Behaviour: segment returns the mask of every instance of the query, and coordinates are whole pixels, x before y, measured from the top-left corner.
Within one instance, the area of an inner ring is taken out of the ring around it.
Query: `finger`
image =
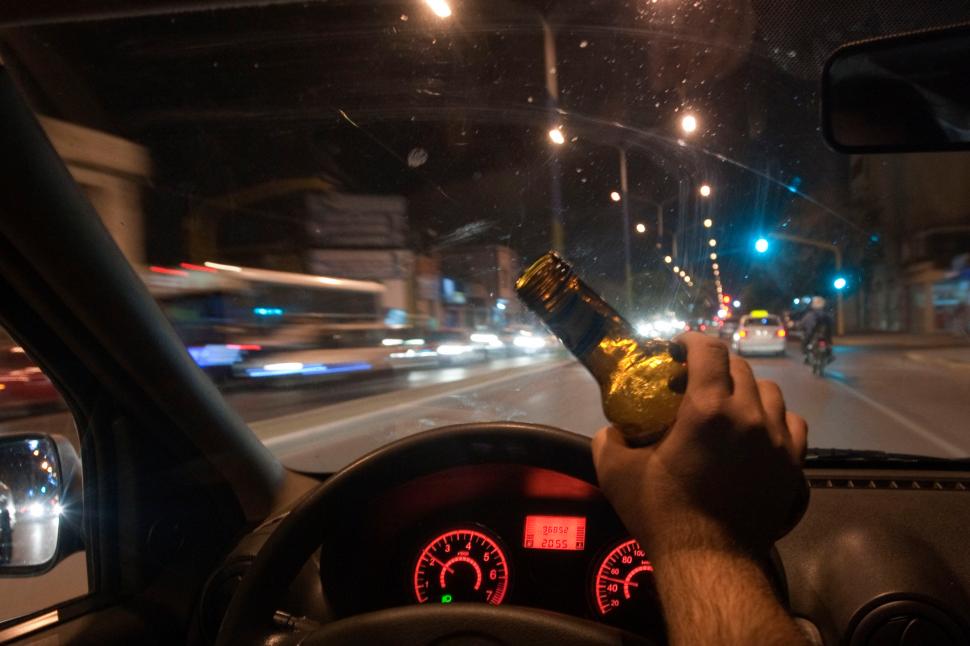
[[[729,370],[733,385],[732,402],[742,410],[746,412],[762,412],[762,406],[756,381],[749,363],[745,360],[735,355],[729,355]]]
[[[792,442],[792,455],[798,464],[803,465],[807,451],[807,440],[808,426],[806,421],[801,416],[789,411],[786,414],[786,423]]]
[[[786,407],[781,389],[775,382],[768,380],[757,380],[757,386],[759,393],[760,400],[768,422],[771,427],[777,430],[787,437],[789,436],[786,420]]]
[[[730,395],[733,389],[729,363],[729,354],[726,344],[696,332],[689,332],[679,336],[676,341],[685,347],[688,370],[687,391],[695,397],[702,397],[709,394],[725,397]]]
[[[641,462],[646,458],[643,454],[644,449],[632,448],[628,446],[620,430],[613,426],[606,426],[593,436],[593,464],[601,487],[605,486],[614,475],[628,473],[633,466],[635,462]]]

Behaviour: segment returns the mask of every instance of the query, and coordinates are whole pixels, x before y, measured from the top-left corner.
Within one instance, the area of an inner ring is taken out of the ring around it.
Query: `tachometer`
[[[463,528],[449,531],[434,538],[423,548],[415,565],[413,581],[415,597],[419,603],[485,602],[495,605],[502,603],[508,589],[509,573],[506,557],[496,540],[477,529]]]
[[[637,600],[655,599],[655,590],[653,578],[653,567],[636,540],[630,539],[621,543],[608,552],[597,568],[593,583],[593,597],[594,605],[599,614],[604,617],[627,606],[636,605]]]

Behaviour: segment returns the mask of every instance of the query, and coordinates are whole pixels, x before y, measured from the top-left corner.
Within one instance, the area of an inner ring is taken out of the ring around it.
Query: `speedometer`
[[[613,547],[600,562],[593,581],[593,596],[594,606],[602,618],[627,607],[636,606],[638,601],[643,602],[656,597],[653,576],[653,567],[635,539],[628,539]]]
[[[422,550],[415,565],[413,583],[415,596],[419,603],[485,602],[494,605],[502,603],[508,589],[509,571],[506,557],[496,540],[478,529],[462,528],[446,532],[432,539]]]

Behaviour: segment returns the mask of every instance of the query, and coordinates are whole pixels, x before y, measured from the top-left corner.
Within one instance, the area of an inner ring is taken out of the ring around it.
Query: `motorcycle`
[[[825,368],[832,360],[832,350],[829,342],[824,339],[818,339],[809,345],[808,352],[808,357],[812,370],[814,376],[824,377]]]

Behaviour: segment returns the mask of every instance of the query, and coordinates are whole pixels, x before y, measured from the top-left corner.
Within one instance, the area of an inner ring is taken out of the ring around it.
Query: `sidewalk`
[[[918,334],[886,332],[849,334],[835,337],[834,342],[836,347],[841,346],[854,347],[859,346],[880,347],[902,349],[963,348],[970,349],[970,338],[945,333]]]
[[[948,368],[970,371],[970,346],[963,347],[937,348],[914,351],[910,351],[905,354],[906,358],[918,362]]]

